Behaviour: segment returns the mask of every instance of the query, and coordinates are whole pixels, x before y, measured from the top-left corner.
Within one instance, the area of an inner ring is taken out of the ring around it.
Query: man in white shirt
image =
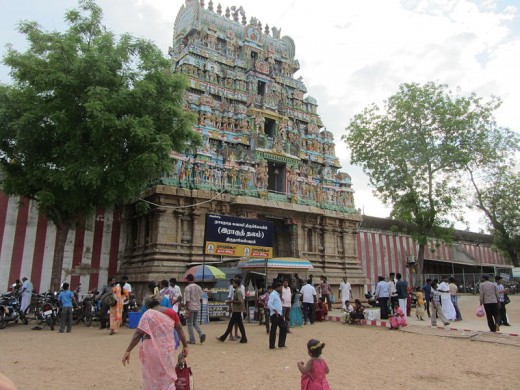
[[[317,300],[317,296],[316,289],[312,286],[310,278],[306,283],[301,289],[300,293],[302,294],[303,307],[304,321],[304,325],[306,325],[308,321],[308,317],[310,319],[310,323],[314,325],[315,313],[315,307]]]
[[[389,316],[388,301],[390,297],[390,283],[386,283],[384,276],[379,276],[377,286],[376,284],[376,289],[374,294],[376,299],[379,303],[380,309],[380,318],[386,320]]]
[[[343,281],[340,284],[339,288],[340,296],[342,304],[342,308],[344,309],[346,308],[345,301],[350,301],[351,291],[351,284],[347,281],[347,277],[343,277]]]
[[[282,286],[282,292],[281,296],[282,302],[283,316],[286,322],[287,330],[288,333],[290,333],[289,329],[290,319],[290,313],[292,296],[292,292],[287,279],[284,279]]]
[[[22,282],[21,297],[22,295],[20,310],[21,308],[21,312],[25,315],[26,310],[27,310],[31,303],[32,297],[33,287],[32,283],[28,280],[29,279],[25,277],[21,279],[23,283]]]
[[[171,278],[169,281],[171,294],[170,295],[170,302],[174,311],[178,312],[179,310],[179,306],[182,299],[182,295],[180,287],[177,285],[177,281],[176,278]]]
[[[397,293],[396,284],[395,273],[391,272],[389,275],[388,283],[390,291],[390,297],[389,295],[390,305],[390,309],[393,313],[393,310],[396,304],[398,305],[399,303]]]
[[[450,290],[447,276],[444,276],[442,282],[438,286],[438,292],[440,293],[442,309],[445,318],[449,321],[455,320],[457,318],[455,309],[451,300]]]
[[[128,276],[122,276],[121,280],[124,282],[123,289],[128,294],[124,295],[123,306],[122,322],[121,326],[125,324],[128,318],[128,314],[130,298],[131,298],[132,288],[130,284],[128,282]]]
[[[125,283],[123,287],[123,290],[130,294],[132,292],[132,288],[130,284],[128,282],[129,279],[128,276],[123,276],[122,279]]]

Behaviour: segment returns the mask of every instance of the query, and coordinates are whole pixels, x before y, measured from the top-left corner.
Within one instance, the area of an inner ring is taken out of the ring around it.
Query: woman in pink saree
[[[158,301],[154,300],[148,306],[153,310],[147,310],[143,315],[122,359],[123,365],[130,362],[130,353],[135,346],[142,340],[139,351],[139,357],[142,365],[143,387],[144,390],[174,390],[177,377],[175,367],[177,362],[174,355],[175,345],[173,333],[173,329],[177,330],[180,339],[183,345],[183,356],[186,357],[188,353],[187,343],[179,320],[175,312],[171,309],[159,306]]]
[[[407,325],[406,317],[402,309],[396,304],[394,308],[394,314],[390,317],[389,321],[391,326],[390,329],[399,329],[402,325],[403,327]]]

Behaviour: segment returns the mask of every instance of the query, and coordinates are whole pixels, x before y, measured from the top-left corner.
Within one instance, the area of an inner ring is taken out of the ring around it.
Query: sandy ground
[[[287,349],[269,350],[265,328],[256,324],[245,324],[249,344],[228,341],[221,343],[214,338],[223,333],[227,322],[214,322],[202,326],[208,337],[205,343],[190,346],[189,364],[194,372],[194,389],[300,389],[300,375],[295,362],[307,360],[306,343],[310,338],[316,338],[326,343],[323,356],[330,368],[328,379],[332,389],[383,388],[415,389],[436,386],[452,389],[487,389],[492,388],[519,389],[520,373],[518,369],[519,345],[503,345],[487,342],[475,342],[465,338],[454,338],[428,334],[421,334],[432,330],[412,319],[408,328],[418,330],[419,334],[366,326],[351,326],[333,322],[325,322],[293,329],[287,340]],[[47,330],[32,331],[33,323],[28,326],[9,324],[7,328],[0,331],[0,371],[12,379],[20,389],[141,389],[140,363],[137,356],[137,347],[132,352],[130,365],[125,367],[120,362],[133,330],[124,327],[118,335],[110,336],[104,331],[79,325],[74,327],[71,334],[61,334]],[[508,306],[511,324],[520,323],[520,295],[512,296],[512,303]],[[463,316],[473,319],[476,297],[467,297],[462,305]]]

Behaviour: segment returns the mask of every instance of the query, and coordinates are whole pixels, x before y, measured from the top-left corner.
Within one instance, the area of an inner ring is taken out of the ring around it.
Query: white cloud
[[[300,62],[302,75],[311,95],[317,99],[321,116],[327,128],[335,134],[336,150],[345,170],[351,174],[356,192],[356,207],[364,207],[367,215],[388,216],[388,209],[373,197],[366,178],[358,167],[351,167],[348,161],[349,154],[340,138],[351,117],[372,102],[379,103],[396,92],[400,83],[436,81],[448,84],[454,90],[459,85],[463,93],[475,92],[480,96],[499,95],[505,102],[497,114],[498,123],[520,131],[520,77],[517,69],[520,62],[520,20],[517,0],[373,0],[355,1],[333,0],[318,2],[311,0],[286,1],[272,0],[243,0],[237,3],[233,1],[217,0],[214,4],[215,9],[220,1],[224,9],[233,5],[243,5],[248,19],[254,15],[265,25],[282,28],[282,35],[290,35],[296,43],[296,57]],[[108,28],[118,33],[127,32],[153,40],[166,53],[172,41],[173,22],[184,0],[100,0]],[[3,0],[0,18],[0,48],[10,41],[18,48],[22,48],[22,38],[14,32],[15,23],[21,19],[37,20],[44,28],[63,30],[63,11],[76,5],[69,0],[54,0],[50,2],[31,0],[17,2]],[[7,82],[6,68],[0,68],[0,81]],[[478,218],[472,218],[471,226],[477,229]]]

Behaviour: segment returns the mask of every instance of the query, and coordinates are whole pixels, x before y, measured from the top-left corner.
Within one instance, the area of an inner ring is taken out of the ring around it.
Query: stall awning
[[[313,269],[313,266],[311,262],[307,260],[299,258],[284,257],[282,258],[273,258],[267,260],[267,268],[270,269],[305,269],[303,270]],[[243,260],[238,263],[238,268],[255,269],[265,269],[266,265],[266,259],[258,259],[254,258],[256,259]]]

